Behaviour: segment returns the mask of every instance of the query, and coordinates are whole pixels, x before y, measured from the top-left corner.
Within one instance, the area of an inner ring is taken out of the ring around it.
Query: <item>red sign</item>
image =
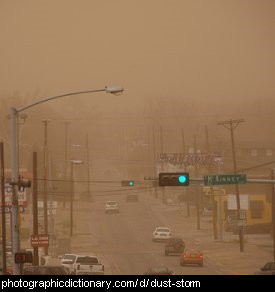
[[[40,234],[38,235],[32,235],[31,238],[31,243],[32,247],[45,247],[49,246],[49,235],[47,234]]]

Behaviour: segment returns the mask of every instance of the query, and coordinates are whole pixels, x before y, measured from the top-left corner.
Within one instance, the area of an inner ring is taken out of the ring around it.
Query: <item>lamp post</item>
[[[74,165],[82,165],[83,163],[83,161],[79,160],[71,160],[71,187],[70,204],[70,237],[74,236],[73,235],[73,211],[74,193],[74,174],[73,169],[74,171]]]
[[[11,175],[12,197],[12,224],[11,228],[12,238],[12,254],[14,258],[15,253],[20,250],[19,241],[18,211],[18,198],[17,194],[18,174],[17,148],[17,131],[16,118],[19,113],[37,105],[43,103],[56,99],[69,96],[100,92],[112,93],[116,95],[120,94],[125,90],[121,87],[106,87],[101,89],[95,90],[80,91],[68,93],[38,100],[24,107],[17,109],[13,107],[10,108],[10,143]],[[13,263],[13,274],[18,276],[19,272],[19,265],[14,262]]]

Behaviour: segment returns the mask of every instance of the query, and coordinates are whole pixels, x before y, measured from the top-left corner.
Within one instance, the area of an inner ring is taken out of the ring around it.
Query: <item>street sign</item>
[[[245,184],[246,182],[246,175],[244,174],[238,174],[234,175],[212,175],[204,176],[204,185],[218,185],[235,184]]]
[[[31,238],[31,243],[32,247],[45,247],[49,246],[49,235],[47,234],[40,234],[38,235],[32,235]]]

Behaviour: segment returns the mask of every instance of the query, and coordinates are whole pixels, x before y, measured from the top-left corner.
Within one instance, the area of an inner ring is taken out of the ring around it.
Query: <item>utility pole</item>
[[[214,187],[210,186],[210,192],[212,208],[212,214],[213,232],[214,240],[217,240],[217,213],[216,204],[214,196],[213,188]],[[208,154],[210,153],[210,149],[209,138],[208,130],[207,126],[205,126],[206,142],[206,149]],[[208,174],[211,175],[212,173],[212,168],[210,163],[208,166]]]
[[[275,197],[274,184],[271,184],[272,190],[271,194],[272,198],[271,197],[272,203],[272,227],[273,243],[273,260],[275,263]],[[274,180],[274,169],[272,169],[271,172],[271,179]]]
[[[234,131],[234,130],[240,123],[244,122],[244,119],[240,119],[236,120],[232,120],[219,122],[216,124],[224,126],[226,129],[230,130],[232,147],[233,163],[234,170],[234,174],[237,174],[237,167],[235,150]],[[238,221],[242,220],[241,219],[240,214],[241,216],[240,207],[240,200],[239,187],[237,183],[235,186],[236,193],[237,209],[237,213]],[[244,252],[244,241],[243,226],[242,228],[240,225],[239,230],[240,251],[240,252]]]
[[[196,201],[197,217],[197,230],[200,230],[200,207],[199,192],[199,188],[200,187],[196,186]],[[194,155],[198,154],[197,153],[197,148],[196,133],[194,136]],[[195,164],[195,177],[198,177],[198,171],[197,164]]]
[[[161,145],[160,149],[160,153],[163,154],[163,130],[161,125],[160,127],[160,147]],[[162,192],[162,202],[166,204],[167,202],[165,194],[165,187],[163,187],[161,188]],[[164,171],[163,162],[161,162],[161,172],[163,172]]]
[[[185,196],[186,200],[187,212],[187,217],[190,217],[190,208],[189,193],[189,188],[184,188],[184,191],[183,189]],[[183,127],[181,130],[182,139],[183,153],[184,154],[186,154],[186,146],[184,134]],[[186,167],[185,165],[185,169],[186,171]]]
[[[39,234],[38,227],[38,215],[37,196],[37,152],[33,152],[33,193],[32,191],[33,199],[32,197],[33,205],[33,233],[34,235],[38,235]],[[36,247],[33,247],[33,265],[39,265],[38,247],[34,246]]]
[[[156,158],[156,150],[155,135],[154,126],[152,130],[153,140],[153,150],[154,166],[154,171],[156,178],[157,176],[157,172],[156,167],[157,163]],[[157,187],[153,188],[155,189],[155,198],[158,198],[158,189]]]
[[[0,150],[1,170],[1,190],[2,216],[2,274],[5,275],[6,273],[6,220],[5,201],[5,182],[4,163],[4,144],[2,141],[0,144]]]
[[[68,153],[68,130],[69,122],[65,122],[65,141],[64,150],[65,148],[64,155],[65,155],[64,160],[64,178],[66,181],[67,177],[67,169]],[[63,204],[63,208],[65,208],[66,202],[64,198]]]
[[[86,143],[87,159],[87,178],[88,176],[87,182],[88,180],[87,185],[87,189],[88,197],[92,202],[93,200],[93,198],[91,194],[90,193],[90,167],[89,150],[89,136],[87,132],[86,139]]]
[[[43,201],[44,219],[44,234],[48,234],[48,122],[50,121],[46,120],[41,121],[44,123],[44,184]],[[44,255],[48,255],[48,246],[44,247]]]

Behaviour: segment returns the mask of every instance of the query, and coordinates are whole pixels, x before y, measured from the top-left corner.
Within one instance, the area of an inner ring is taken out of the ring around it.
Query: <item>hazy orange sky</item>
[[[255,99],[274,98],[275,84],[275,0],[47,0],[0,0],[0,34],[1,38],[0,55],[0,97],[10,97],[10,105],[19,106],[13,103],[12,97],[15,91],[20,97],[29,96],[36,99],[36,91],[39,96],[50,96],[71,91],[102,88],[106,85],[123,85],[126,90],[122,96],[113,98],[100,94],[94,95],[91,99],[81,96],[75,104],[76,117],[81,116],[82,104],[91,111],[91,118],[96,110],[105,117],[121,115],[129,116],[137,110],[141,111],[145,108],[149,112],[148,100],[154,97],[156,105],[159,98],[194,102],[202,107],[209,104],[204,113],[220,119],[239,117],[246,119],[246,127],[242,126],[236,135],[242,135],[250,127],[254,126],[241,110],[247,107],[259,109],[259,102],[254,104]],[[61,113],[65,120],[72,116],[71,110],[65,111],[69,101],[60,100],[48,105]],[[230,112],[230,106],[233,102],[242,105],[234,108]],[[229,140],[228,134],[221,129],[224,139]],[[259,129],[259,136],[266,124],[262,123]],[[174,103],[176,111],[180,114],[180,108]],[[193,120],[192,127],[198,122]],[[70,104],[75,100],[71,97]],[[169,133],[170,129],[163,129]]]
[[[88,89],[99,88],[108,84],[120,84],[126,87],[129,101],[144,99],[160,94],[200,100],[208,98],[215,99],[260,97],[274,95],[275,79],[275,1],[271,0],[117,0],[51,0],[47,1],[37,0],[0,0],[0,33],[1,37],[0,56],[0,90],[6,94],[16,90],[23,94],[37,89],[49,95],[79,89]]]

